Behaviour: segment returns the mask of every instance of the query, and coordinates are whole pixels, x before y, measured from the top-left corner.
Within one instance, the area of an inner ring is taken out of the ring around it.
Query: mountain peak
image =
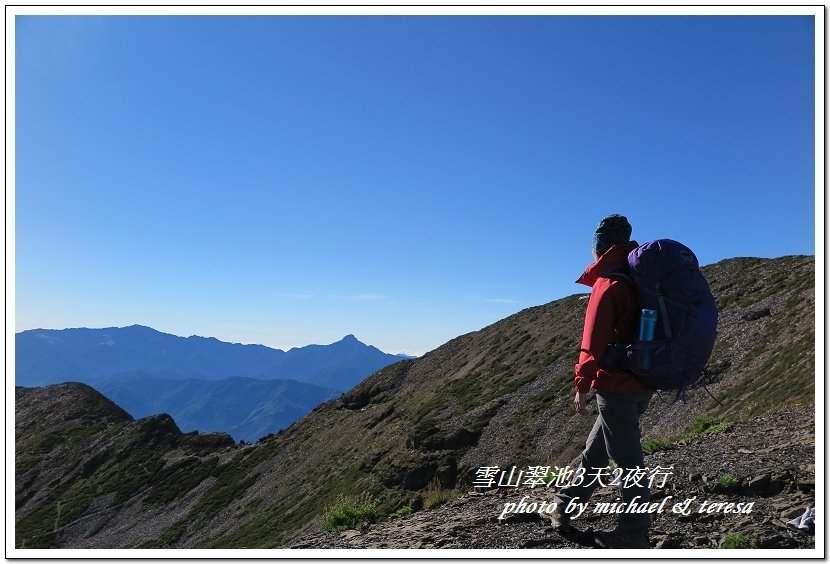
[[[136,332],[149,333],[159,333],[161,332],[151,327],[138,324],[135,324],[121,328],[116,328],[114,329],[127,330]]]
[[[344,343],[358,343],[363,344],[352,334],[348,334],[339,341],[339,342]]]

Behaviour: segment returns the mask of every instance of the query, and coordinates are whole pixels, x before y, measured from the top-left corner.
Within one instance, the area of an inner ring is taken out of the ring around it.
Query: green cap
[[[629,242],[632,231],[632,228],[626,217],[618,214],[612,214],[602,219],[599,224],[595,232],[593,240],[593,249],[598,255],[602,255],[606,250],[615,244]]]

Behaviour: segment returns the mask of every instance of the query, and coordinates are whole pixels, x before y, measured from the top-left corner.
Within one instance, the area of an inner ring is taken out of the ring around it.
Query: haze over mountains
[[[338,396],[378,369],[402,360],[401,356],[386,354],[351,335],[329,345],[311,345],[284,351],[260,345],[235,344],[198,336],[184,338],[160,332],[148,327],[136,325],[124,328],[44,330],[36,329],[16,334],[16,385],[31,387],[73,381],[89,384],[120,405],[136,418],[165,413],[172,415],[182,430],[217,431],[227,432],[237,440],[252,441],[283,428],[321,403]]]

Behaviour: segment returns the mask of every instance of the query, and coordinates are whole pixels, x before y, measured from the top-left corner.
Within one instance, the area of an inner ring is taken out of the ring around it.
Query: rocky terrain
[[[742,535],[759,548],[814,548],[814,530],[792,530],[785,523],[815,504],[815,479],[814,410],[811,405],[733,425],[725,431],[679,442],[646,457],[647,468],[671,468],[670,473],[655,473],[651,500],[656,503],[666,499],[663,512],[655,512],[650,540],[653,549],[721,548],[727,535]],[[321,531],[303,536],[289,546],[296,548],[396,549],[410,548],[477,549],[562,548],[596,548],[591,531],[613,529],[616,517],[606,514],[587,513],[573,521],[574,531],[561,534],[553,531],[549,522],[536,513],[512,512],[504,514],[506,503],[517,503],[527,495],[526,504],[552,500],[555,487],[540,486],[500,487],[470,490],[461,498],[433,509],[421,511],[386,522],[336,534]],[[750,514],[699,511],[705,499],[705,509],[719,502],[753,504]],[[617,487],[607,486],[594,493],[589,512],[599,503],[618,501]],[[692,498],[690,515],[672,514],[671,506]],[[734,476],[736,484],[723,487],[719,480],[726,475]]]
[[[470,492],[480,467],[566,466],[578,455],[594,418],[576,416],[572,410],[573,370],[584,313],[584,296],[572,296],[525,310],[485,328],[457,338],[418,359],[401,361],[376,372],[339,398],[321,405],[285,430],[264,436],[255,444],[236,444],[228,435],[183,433],[166,414],[136,420],[88,386],[75,384],[17,389],[15,431],[16,547],[48,548],[265,548],[363,541],[390,527],[455,527],[477,543],[575,543],[545,532],[543,522],[490,523],[498,505],[521,499],[514,490],[463,496],[456,503],[481,513],[482,522],[471,528],[463,521],[440,518],[453,504],[425,510],[430,491]],[[715,381],[708,387],[719,403],[701,389],[690,391],[688,403],[674,402],[665,394],[656,397],[641,423],[649,463],[676,467],[665,497],[748,495],[766,482],[769,486],[749,516],[704,516],[675,524],[669,515],[658,515],[653,538],[660,545],[717,546],[724,535],[747,528],[756,545],[801,543],[801,537],[765,521],[809,504],[809,475],[816,460],[810,430],[815,401],[815,258],[796,256],[774,259],[734,258],[703,268],[719,306],[719,336],[707,370]],[[366,535],[349,539],[323,533],[321,520],[335,501],[362,495],[371,497],[377,518]],[[576,520],[580,528],[605,526],[602,518]],[[723,480],[733,492],[707,491]],[[412,512],[397,524],[390,517]],[[390,538],[408,538],[406,533],[390,533]]]

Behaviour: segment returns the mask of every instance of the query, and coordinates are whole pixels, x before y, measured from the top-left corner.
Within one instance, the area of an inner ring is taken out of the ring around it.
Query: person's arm
[[[600,369],[599,362],[606,350],[608,344],[613,341],[615,324],[620,313],[619,309],[620,299],[616,294],[625,290],[622,283],[604,278],[600,278],[594,285],[587,307],[579,358],[575,368],[575,383],[577,393],[587,394],[598,375]]]

